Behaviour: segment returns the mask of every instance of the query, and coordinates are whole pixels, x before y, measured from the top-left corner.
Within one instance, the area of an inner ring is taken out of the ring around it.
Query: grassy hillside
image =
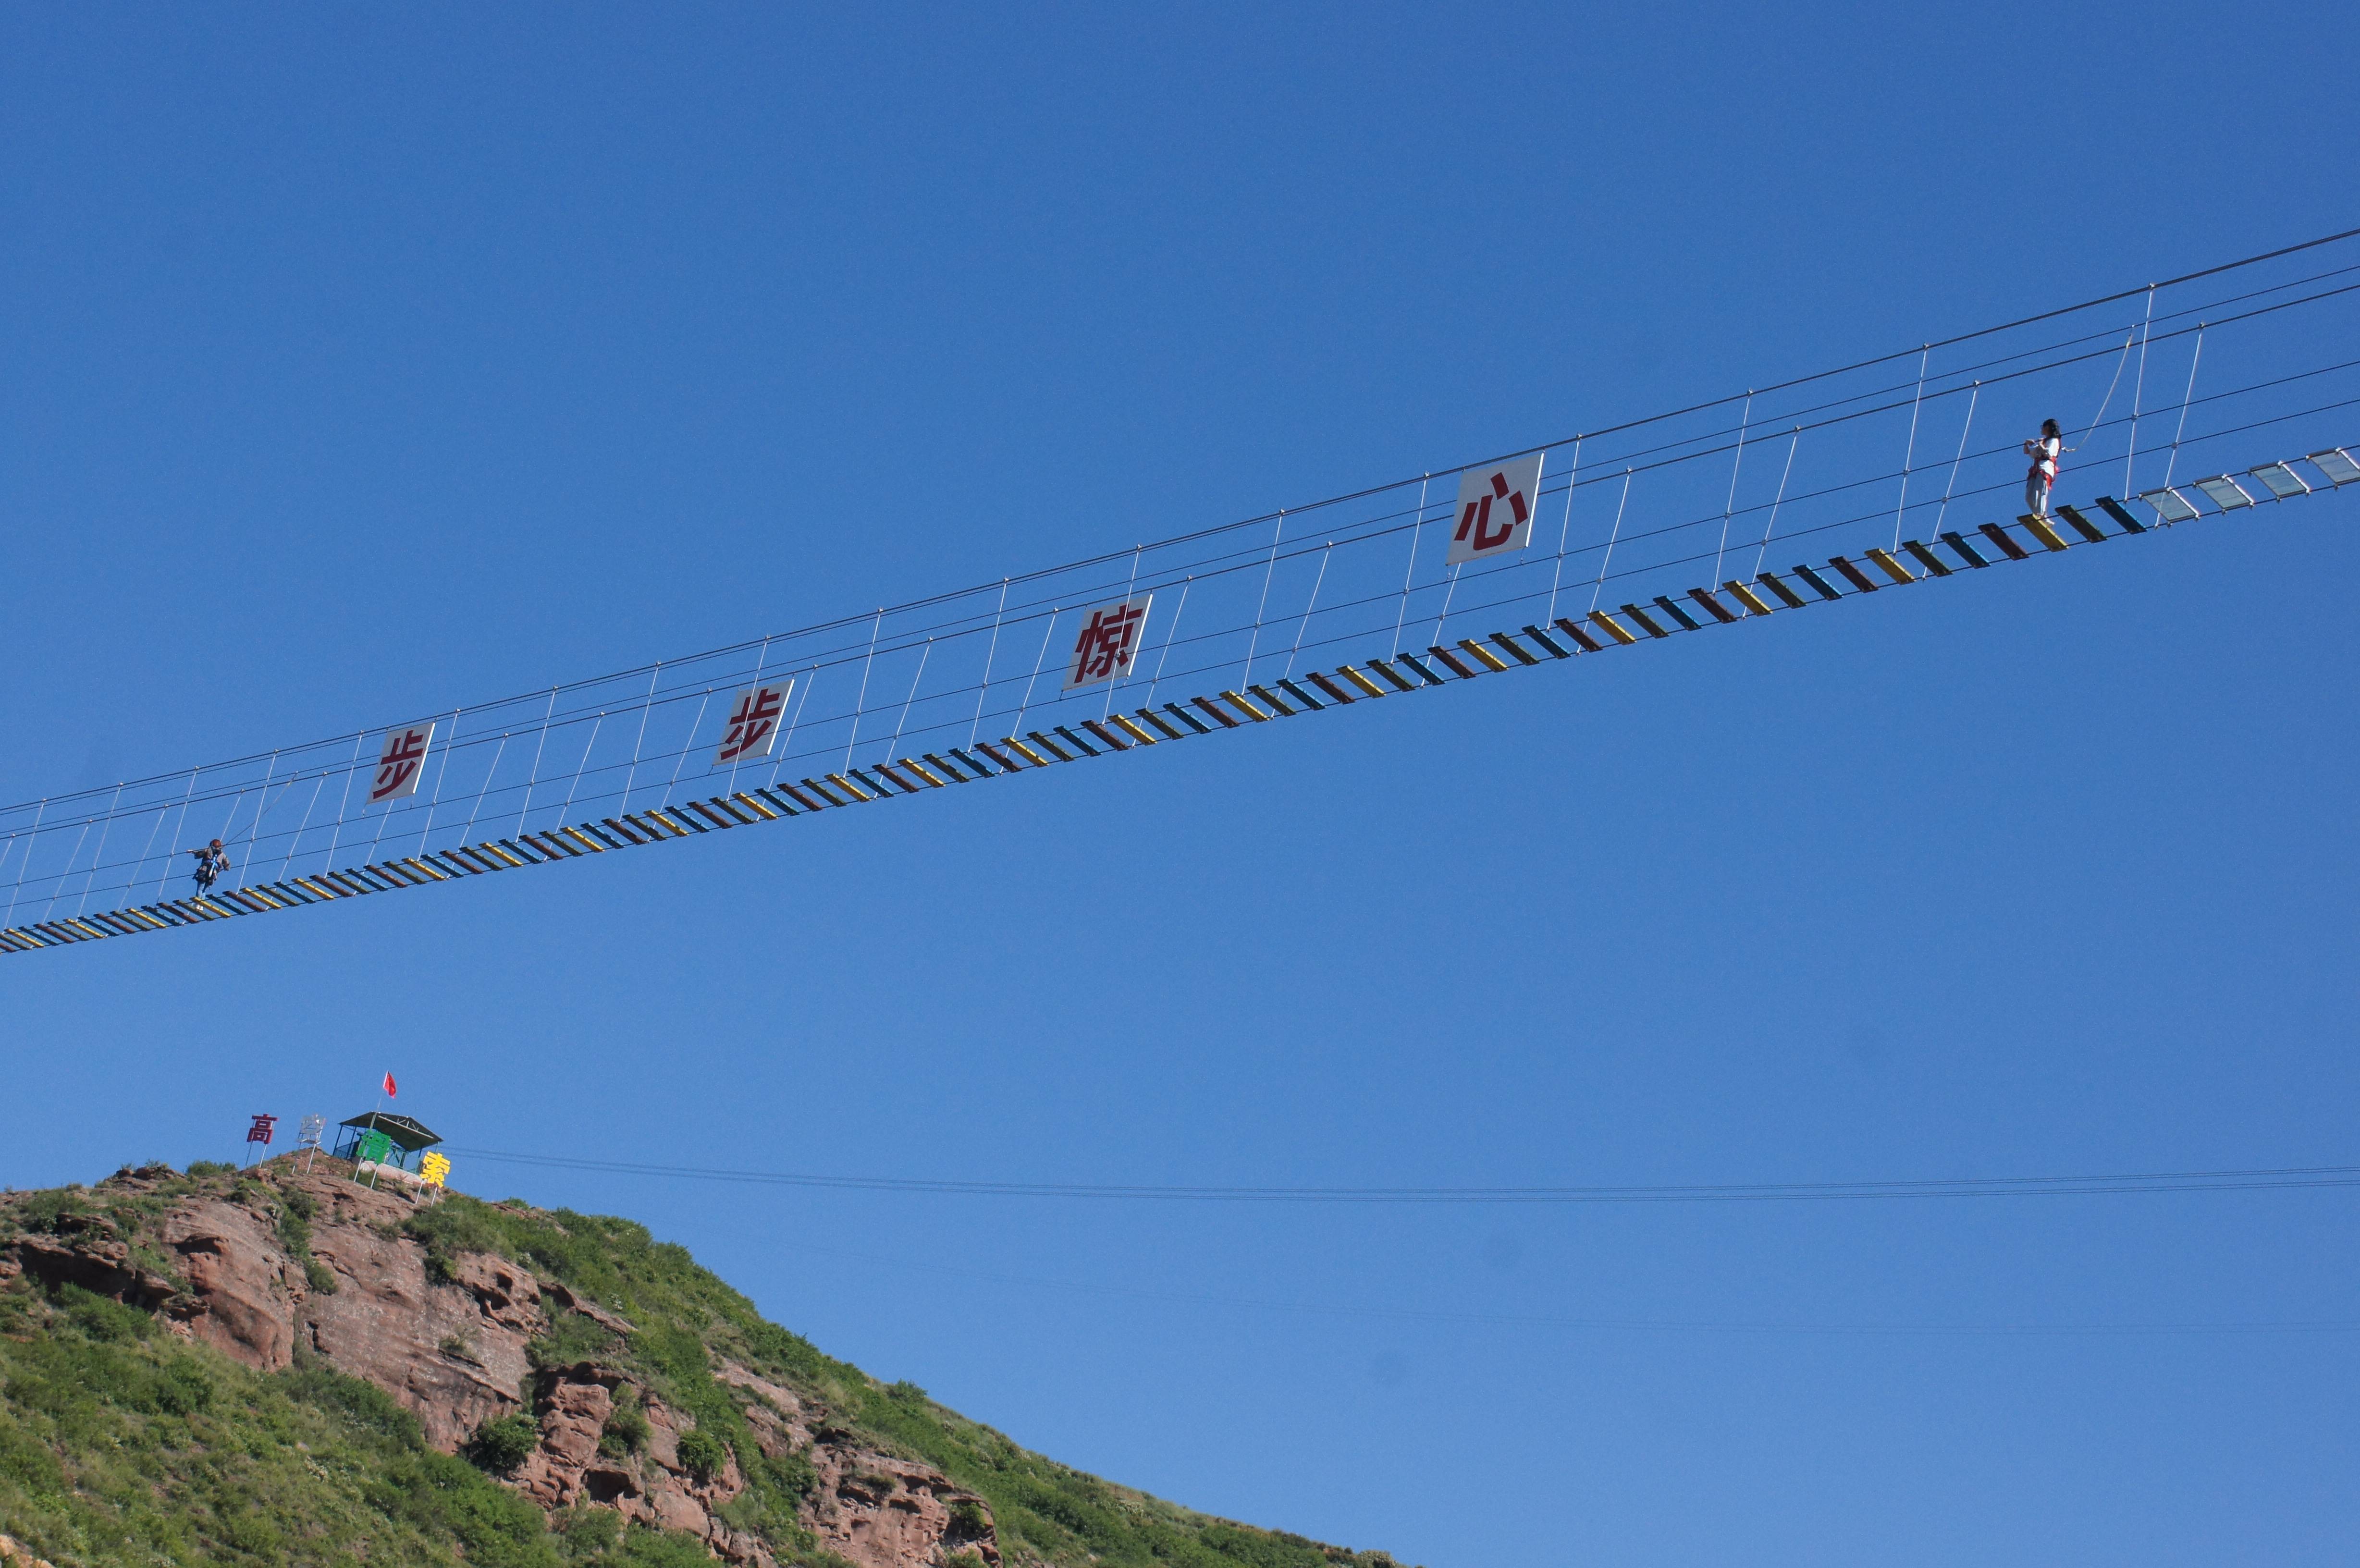
[[[69,1286],[45,1293],[22,1278],[0,1291],[0,1527],[58,1563],[457,1563],[542,1568],[574,1563],[666,1564],[712,1562],[701,1541],[637,1528],[622,1533],[612,1511],[585,1507],[551,1518],[469,1460],[432,1452],[414,1420],[380,1389],[311,1363],[267,1376],[167,1334],[147,1313]],[[594,1359],[622,1369],[736,1455],[748,1487],[722,1510],[729,1524],[760,1537],[784,1562],[836,1568],[797,1518],[812,1473],[798,1455],[763,1456],[745,1416],[749,1395],[714,1377],[717,1357],[740,1363],[823,1410],[825,1423],[891,1454],[930,1465],[989,1502],[1004,1562],[1121,1568],[1390,1568],[1391,1561],[1211,1519],[1059,1465],[935,1403],[910,1383],[883,1384],[759,1316],[746,1298],[636,1223],[452,1196],[402,1222],[435,1269],[466,1252],[497,1253],[628,1319],[637,1331],[622,1339],[579,1312],[559,1312],[530,1354],[542,1366]],[[140,1268],[169,1271],[153,1225],[176,1195],[208,1188],[268,1204],[276,1195],[250,1178],[206,1171],[137,1195],[66,1192],[0,1199],[0,1247],[20,1234],[79,1226],[126,1241]],[[474,1453],[497,1469],[502,1434],[486,1429]]]
[[[59,1564],[257,1564],[460,1563],[540,1568],[573,1562],[707,1564],[703,1545],[647,1536],[628,1544],[551,1535],[541,1511],[462,1460],[426,1450],[415,1420],[376,1387],[314,1367],[268,1377],[158,1333],[147,1315],[68,1286],[52,1305],[20,1286],[0,1297],[0,1521],[29,1548]]]

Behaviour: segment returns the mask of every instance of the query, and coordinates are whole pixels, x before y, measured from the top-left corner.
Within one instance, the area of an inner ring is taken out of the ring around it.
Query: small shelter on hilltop
[[[355,1161],[372,1161],[389,1168],[416,1173],[421,1156],[442,1143],[441,1137],[408,1116],[378,1111],[350,1118],[340,1124],[344,1130],[334,1151],[335,1157]]]

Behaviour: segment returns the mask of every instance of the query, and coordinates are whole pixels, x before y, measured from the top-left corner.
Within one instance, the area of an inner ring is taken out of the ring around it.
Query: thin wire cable
[[[1043,639],[1032,674],[1028,680],[1023,697],[1017,711],[1013,727],[1021,730],[1024,712],[1029,708],[1031,696],[1041,670],[1045,660],[1045,653],[1055,624],[1056,615],[1054,611],[1043,629]]]
[[[619,814],[628,814],[628,796],[635,786],[636,770],[640,762],[649,721],[652,714],[655,692],[662,666],[661,659],[650,671],[649,689],[642,699],[639,725],[636,735],[631,759],[627,774]]]
[[[38,806],[33,827],[27,835],[27,850],[16,882],[12,885],[7,914],[0,917],[0,924],[13,924],[13,914],[28,871],[34,849],[38,843],[40,822],[48,802],[45,797]],[[193,789],[193,774],[190,789]]]
[[[1790,445],[1776,495],[1768,514],[1763,537],[1757,550],[1757,561],[1754,574],[1758,579],[1761,573],[1762,565],[1786,489],[1801,432],[1798,427],[1790,436]]]
[[[257,824],[255,836],[258,842],[260,835],[263,817],[267,814],[268,804],[268,799],[258,800],[256,819]],[[2158,334],[2149,332],[2146,346],[2152,346],[2153,343],[2160,342],[2165,334]],[[1269,559],[1266,557],[1256,564],[1262,564],[1265,567],[1266,580],[1269,573],[1274,569]],[[1971,408],[1972,405],[1972,398],[1979,395],[1979,387],[1971,389]],[[251,786],[233,786],[233,792],[254,788]],[[190,776],[191,781],[190,792],[193,793],[194,782],[196,775],[192,772]],[[231,814],[233,819],[236,812],[236,804],[233,799]],[[1449,606],[1453,609],[1457,608],[1454,595],[1448,602]],[[1656,530],[1648,530],[1648,534],[1659,534],[1669,530],[1658,529]],[[877,623],[872,621],[872,637],[876,633]],[[71,858],[78,865],[78,852]],[[28,875],[26,870],[20,867],[19,876]],[[861,712],[866,712],[865,700],[861,703]],[[2191,332],[2204,330],[2200,328],[2190,328]],[[1400,614],[1397,610],[1397,630],[1400,623]],[[276,763],[274,760],[270,771],[275,773]],[[273,836],[277,836],[278,833],[284,830],[273,830]],[[527,809],[529,810],[530,794],[528,792],[527,802]],[[532,787],[530,782],[526,786],[529,792]],[[1452,586],[1452,592],[1455,595],[1456,581]],[[553,707],[554,698],[553,694],[550,702]],[[483,739],[490,739],[495,738],[486,735]],[[1668,563],[1657,562],[1658,567]],[[268,782],[268,774],[266,774],[266,782]],[[2143,402],[2139,412],[2143,414]],[[53,900],[56,896],[53,892],[51,896]],[[448,765],[448,759],[446,755],[445,764]],[[2274,306],[2270,309],[2277,309],[2281,307]],[[1644,534],[1636,537],[1649,537]],[[471,741],[465,744],[476,744]],[[1725,505],[1725,511],[1730,510]],[[1626,468],[1626,483],[1628,471]],[[2206,325],[2214,324],[2218,323],[2209,323]],[[31,858],[28,855],[27,861]],[[1697,454],[1691,453],[1691,457]],[[553,692],[557,689],[552,689]],[[536,782],[537,780],[537,769],[536,771]],[[2308,372],[2304,374],[2313,374]],[[1675,527],[1683,525],[1674,525]],[[578,790],[578,782],[576,787]]]
[[[934,647],[930,638],[923,649],[909,691],[902,705],[901,719],[887,747],[887,756],[889,759],[898,746],[907,721],[911,704],[914,700]]]
[[[1909,476],[1914,463],[1914,443],[1923,396],[1929,348],[1921,350],[1921,360],[1917,387],[1912,401],[1910,420],[1895,517],[1893,550],[1899,550]]]
[[[111,807],[102,832],[100,842],[93,853],[93,862],[86,877],[84,892],[77,901],[74,915],[79,918],[87,905],[89,898],[96,880],[113,823],[115,808]],[[120,796],[125,785],[119,783],[116,789],[115,800],[119,806]]]
[[[322,866],[322,871],[333,869],[335,853],[341,839],[341,828],[347,821],[351,821],[349,798],[353,780],[359,776],[359,761],[366,733],[355,736],[353,755],[345,770],[344,787],[340,800],[338,819],[332,830],[331,842]]]
[[[2213,267],[2213,269],[2203,269],[2196,274],[2188,274],[2188,278],[2179,278],[2179,281],[2186,281],[2196,277],[2210,277],[2217,272],[2228,272],[2235,267],[2244,265],[2254,265],[2264,260],[2272,260],[2279,255],[2290,255],[2298,250],[2306,250],[2321,244],[2335,244],[2343,238],[2351,238],[2351,234],[2339,234],[2339,236],[2323,236],[2318,241],[2308,241],[2302,245],[2295,245],[2270,253],[2264,253],[2254,257],[2244,257],[2238,262],[2230,262],[2223,267]],[[1967,338],[1978,338],[2008,330],[2012,326],[2023,326],[2024,321],[2037,321],[2037,319],[2047,319],[2057,314],[2068,314],[2080,307],[2064,307],[2059,311],[2043,311],[2038,316],[2030,316],[2016,323],[2003,323],[1995,328],[1981,328],[1973,333],[1965,333],[1944,343],[1957,343]],[[1860,366],[1840,366],[1834,371],[1824,371],[1804,378],[1796,378],[1793,383],[1779,383],[1779,385],[1798,385],[1815,380],[1823,380],[1829,376],[1838,376],[1850,368],[1860,368]],[[1686,411],[1672,411],[1666,416],[1651,416],[1645,420],[1633,420],[1617,430],[1625,428],[1635,428],[1645,423],[1658,423],[1666,418],[1671,418]],[[1231,527],[1241,527],[1241,524],[1222,524],[1222,529],[1207,529],[1185,536],[1179,536],[1184,540],[1190,539],[1200,539],[1228,529]],[[1707,408],[1717,404],[1723,404],[1733,399],[1714,399],[1704,404],[1695,404],[1688,411],[1695,411],[1695,408]],[[2234,295],[2234,298],[2259,298],[2269,293],[2275,293],[2275,290],[2253,290],[2249,295]],[[2147,290],[2125,290],[2121,295],[2107,295],[2107,299],[2117,299],[2117,298],[2129,298],[2130,293],[2147,293]],[[1860,364],[1877,364],[1885,359],[1893,359],[1893,356],[1879,356],[1875,361],[1860,361]],[[2099,305],[2106,299],[2093,299],[2093,302],[2084,302],[2084,307],[2091,305]],[[934,600],[923,600],[923,602],[941,602],[945,595],[934,595]],[[2150,286],[2150,289],[2162,289],[2169,283],[2157,283],[2157,286]],[[2277,289],[2289,289],[2290,283],[2283,283]],[[2278,310],[2286,305],[2273,305],[2269,310]],[[1377,494],[1372,488],[1371,491],[1360,491],[1360,494]],[[2318,277],[2332,277],[2332,274],[2318,274]],[[1343,501],[1343,498],[1333,498],[1333,501]],[[1933,344],[1933,347],[1942,347],[1942,344]],[[1385,489],[1385,486],[1376,486],[1376,489]],[[2152,343],[2152,333],[2150,333],[2150,343]],[[168,777],[177,777],[177,775],[168,775]]]
[[[2123,495],[2129,495],[2136,493],[2133,478],[2136,461],[2138,422],[2142,410],[2144,377],[2147,355],[2147,334],[2151,327],[2155,295],[2152,286],[2147,292],[2147,319],[2140,331],[2139,368],[2136,378],[2132,421],[2128,439]]]
[[[923,1264],[798,1243],[799,1250],[919,1274],[1088,1295],[1334,1318],[1611,1332],[1698,1333],[1830,1336],[2028,1337],[2072,1337],[2223,1334],[2322,1334],[2360,1330],[2360,1319],[2241,1322],[2114,1323],[1868,1323],[1593,1318],[1419,1310],[1396,1307],[1346,1306],[1175,1292],[1043,1279],[989,1269]]]
[[[814,666],[803,679],[803,691],[785,735],[781,739],[778,749],[780,754],[772,768],[770,784],[775,787],[780,774],[792,756],[792,736],[817,680],[817,670]]]
[[[518,833],[522,835],[529,814],[532,790],[537,782],[558,691],[558,687],[552,686],[541,724],[533,763],[529,777],[519,815]]]
[[[1433,645],[1441,645],[1444,626],[1465,563],[1451,566],[1451,572],[1433,637]]]
[[[1939,537],[1951,499],[1961,461],[1963,456],[1969,438],[1982,383],[1976,382],[1974,386],[1961,430],[1960,441],[1932,532]]]
[[[1582,437],[1576,435],[1565,493],[1565,505],[1561,519],[1560,542],[1553,567],[1550,593],[1544,616],[1544,624],[1553,623],[1555,603],[1558,593],[1563,562],[1569,539],[1569,525],[1575,489],[1579,477]]]
[[[474,828],[484,803],[489,798],[490,792],[488,787],[475,797],[475,804],[461,834],[463,840],[472,839]],[[487,777],[496,779],[500,760],[503,758],[508,736],[502,735]]]
[[[563,826],[581,779],[584,776],[590,754],[594,748],[606,715],[602,714],[594,721],[589,737],[585,742],[582,760],[574,772],[565,800],[559,810],[557,826]],[[669,796],[668,790],[664,800],[668,803]]]
[[[1258,646],[1259,633],[1262,626],[1272,578],[1274,569],[1286,513],[1282,509],[1277,517],[1260,598],[1258,603],[1240,682],[1241,686],[1251,684],[1251,670]]]
[[[1156,673],[1152,680],[1145,705],[1153,706],[1155,690],[1160,682],[1187,604],[1188,593],[1194,583],[1193,577],[1183,583],[1181,598],[1167,630],[1167,637],[1158,662]]]
[[[866,693],[869,672],[874,661],[877,638],[886,609],[880,606],[876,614],[867,656],[864,660],[862,679],[852,715],[852,722],[844,767],[848,770],[851,767],[861,717],[865,711]]]
[[[2136,338],[2136,328],[2126,333],[2114,374],[2090,426],[2080,442],[2071,450],[2078,451],[2086,443],[2103,421],[2113,395],[2118,387],[2120,377],[2128,362],[2129,353]]]
[[[245,859],[249,862],[253,859],[253,847],[258,841],[262,818],[267,806],[268,792],[279,754],[274,752],[257,794],[257,808]],[[246,886],[246,865],[240,864],[237,886]]]
[[[294,854],[314,811],[326,780],[326,774],[314,779],[314,789],[309,801],[303,818],[289,839],[288,846],[281,859],[281,869],[276,880],[285,881]]]
[[[1590,608],[1591,614],[1595,615],[1598,602],[1616,543],[1619,539],[1620,528],[1628,497],[1632,475],[1627,468],[1623,485],[1618,504],[1610,538],[1601,560],[1599,575],[1593,588],[1593,596]]]
[[[2060,318],[2143,294],[2151,296],[2158,291],[2346,241],[2360,234],[2360,228],[2329,234],[2193,271],[2161,282],[2120,291],[1958,334],[1921,346],[1921,353],[1930,347],[1944,347],[1994,336],[2043,321]],[[1904,357],[1907,351],[1879,355],[1816,372],[1757,389],[1761,393],[1777,392],[1814,384]],[[1601,436],[1656,425],[1739,400],[1739,395],[1733,394],[1677,408],[1666,410],[1591,433]],[[1184,533],[1157,543],[1153,548],[1179,545],[1220,535],[1240,528],[1256,526],[1270,515]],[[1313,506],[1337,505],[1375,495],[1407,483],[1404,480],[1309,504]],[[953,601],[975,591],[961,590],[911,602],[905,608],[916,608]],[[2299,285],[2300,278],[2230,298],[2238,299],[2257,298]],[[1039,576],[1091,564],[1083,561],[1027,576]],[[637,673],[637,669],[576,684],[581,685]],[[260,759],[258,752],[254,757],[232,759],[232,763],[205,765],[217,768]],[[2313,276],[2323,278],[2339,275],[2343,268]],[[821,627],[804,628],[805,633],[821,630],[829,626],[847,623],[824,623]],[[178,779],[179,769],[160,778]],[[1290,511],[1310,509],[1306,506],[1286,508]],[[1553,447],[1563,442],[1553,441],[1542,444]],[[1520,450],[1530,451],[1534,447],[1529,442]],[[734,650],[714,650],[715,656]],[[137,783],[155,780],[133,780]]]
[[[163,867],[158,877],[157,898],[161,900],[171,876],[172,869],[177,864],[178,853],[172,846],[172,839],[184,830],[196,784],[196,777],[201,768],[191,770],[190,782],[180,809],[179,825],[174,833],[167,839]],[[333,844],[332,840],[331,855],[333,850]]]
[[[1282,680],[1291,677],[1294,663],[1300,651],[1304,635],[1318,597],[1334,549],[1334,544],[1332,540],[1323,550],[1319,568],[1304,613],[1298,623],[1298,631],[1282,674]]]
[[[1667,562],[1656,562],[1660,567]],[[2299,380],[2299,378],[2287,378],[2287,380]],[[1673,524],[1673,527],[1678,527],[1678,524]],[[2306,376],[2311,376],[2311,373],[2306,373]],[[2216,395],[2216,397],[2221,397],[2221,395]],[[2212,401],[2212,399],[2207,399],[2207,401]]]
[[[451,747],[447,743],[442,749],[441,762],[438,769],[436,785],[427,810],[424,826],[421,830],[419,853],[424,854],[449,768]],[[454,710],[452,722],[452,734],[455,735],[463,710]]]
[[[884,1177],[672,1165],[467,1148],[452,1150],[471,1158],[547,1168],[798,1187],[935,1195],[1238,1203],[1597,1204],[1809,1203],[2352,1189],[2360,1186],[2360,1165],[2196,1170],[2043,1176],[1882,1179],[1828,1181],[1617,1185],[1380,1186],[1243,1186],[1090,1183]]]
[[[2330,402],[2314,405],[2311,408],[2278,415],[2267,419],[2253,421],[2222,430],[2217,430],[2196,439],[2197,443],[2245,430],[2261,428],[2266,425],[2280,423],[2289,419],[2304,418],[2324,411],[2344,408],[2359,399],[2354,399],[2342,402]],[[1706,554],[1698,556],[1683,558],[1679,561],[1655,561],[1640,567],[1629,569],[1633,572],[1661,571],[1690,560],[1700,561],[1708,558]],[[2344,368],[2346,366],[2332,366],[2322,370],[2306,371],[2297,376],[2280,378],[2277,381],[2259,385],[2281,385],[2301,380],[2311,376],[2327,373],[2327,370]],[[1807,528],[1803,532],[1811,533],[1845,526],[1860,519],[1845,517],[1840,517],[1817,528]],[[2244,387],[2212,395],[2206,399],[2209,403],[2241,395],[2253,388]],[[1504,580],[1515,569],[1502,566],[1489,569],[1482,574],[1492,578]],[[1512,591],[1504,599],[1493,599],[1488,604],[1494,604],[1513,602],[1519,594]],[[1709,521],[1710,517],[1691,519],[1691,524],[1684,525],[1672,525],[1668,530],[1653,530],[1656,532],[1674,531],[1680,527]],[[68,858],[70,865],[79,865],[78,851]],[[290,779],[285,787],[290,789],[296,780]],[[263,809],[267,813],[268,802],[263,802]],[[1532,593],[1537,590],[1528,589],[1520,592]],[[1837,486],[1838,490],[1855,486]],[[2189,402],[2192,409],[2192,401],[2191,396]],[[1625,575],[1629,573],[1616,573],[1615,575]],[[86,835],[86,824],[83,829]],[[2360,364],[2356,361],[2351,364]]]
[[[62,895],[63,881],[71,875],[74,863],[78,860],[81,847],[87,839],[91,822],[86,820],[82,825],[73,848],[70,853],[64,867],[57,877],[56,883],[43,906],[43,919],[47,920],[54,913],[56,902]]]
[[[771,639],[766,637],[757,659],[750,691],[759,691],[764,684],[763,678]],[[743,757],[742,753],[732,757],[727,790],[733,795],[737,792],[737,783]],[[748,723],[752,722],[752,712],[748,709]]]
[[[2200,322],[2182,406],[2177,425],[2163,482],[2163,488],[2169,488],[2184,430],[2188,411],[2203,345],[2202,326]]]
[[[1749,390],[1742,417],[1732,465],[1732,474],[1725,501],[1720,544],[1716,553],[1713,579],[1718,580],[1721,552],[1725,550],[1729,528],[1733,512],[1734,500],[1750,420],[1750,413],[1753,393]],[[1923,373],[1921,365],[1921,384]]]
[[[170,805],[167,803],[157,810],[155,822],[151,825],[149,834],[133,871],[126,883],[127,887],[136,888],[138,883],[144,880],[144,866],[153,852],[154,843],[170,811]],[[0,865],[5,865],[7,850],[14,845],[0,844]]]
[[[710,692],[700,702],[690,725],[689,739],[677,755],[673,771],[668,781],[658,810],[668,807],[672,793],[694,749],[695,735],[701,726],[702,717],[710,700]],[[585,747],[584,766],[587,765],[589,749]],[[567,805],[570,810],[573,794],[570,789]],[[576,773],[576,787],[581,774]],[[593,742],[596,736],[594,726]]]
[[[1404,576],[1392,646],[1388,657],[1395,657],[1399,654],[1401,634],[1405,621],[1406,609],[1414,578],[1415,561],[1424,524],[1430,474],[1421,475],[1419,496],[1415,520],[1409,530],[1410,547],[1408,564]]]
[[[996,656],[996,646],[1005,609],[1010,580],[1003,578],[994,615],[982,678],[977,691],[977,704],[968,744],[972,749],[978,735],[986,699],[991,681],[991,668]]]
[[[1131,661],[1122,661],[1107,682],[1101,713],[1101,723],[1110,714],[1112,698],[1117,689],[1126,683],[1131,666]],[[1131,573],[1124,591],[1124,602],[1127,605],[1135,597],[1140,554],[1141,546],[1134,549]]]

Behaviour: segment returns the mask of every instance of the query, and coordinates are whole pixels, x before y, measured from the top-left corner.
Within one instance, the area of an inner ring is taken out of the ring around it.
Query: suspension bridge
[[[27,953],[432,886],[846,810],[1545,670],[1684,637],[1939,584],[2191,525],[2257,517],[2360,484],[2360,229],[1478,462],[678,659],[307,743],[0,808],[0,952]],[[2024,441],[2047,416],[2065,427],[2063,470],[2046,512],[2024,506]],[[217,841],[226,867],[183,897],[192,849]]]

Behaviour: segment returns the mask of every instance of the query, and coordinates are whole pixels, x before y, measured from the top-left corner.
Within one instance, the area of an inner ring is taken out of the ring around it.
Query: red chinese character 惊
[[[1144,612],[1142,604],[1128,604],[1093,611],[1074,648],[1074,663],[1066,685],[1071,687],[1100,681],[1129,668]]]

